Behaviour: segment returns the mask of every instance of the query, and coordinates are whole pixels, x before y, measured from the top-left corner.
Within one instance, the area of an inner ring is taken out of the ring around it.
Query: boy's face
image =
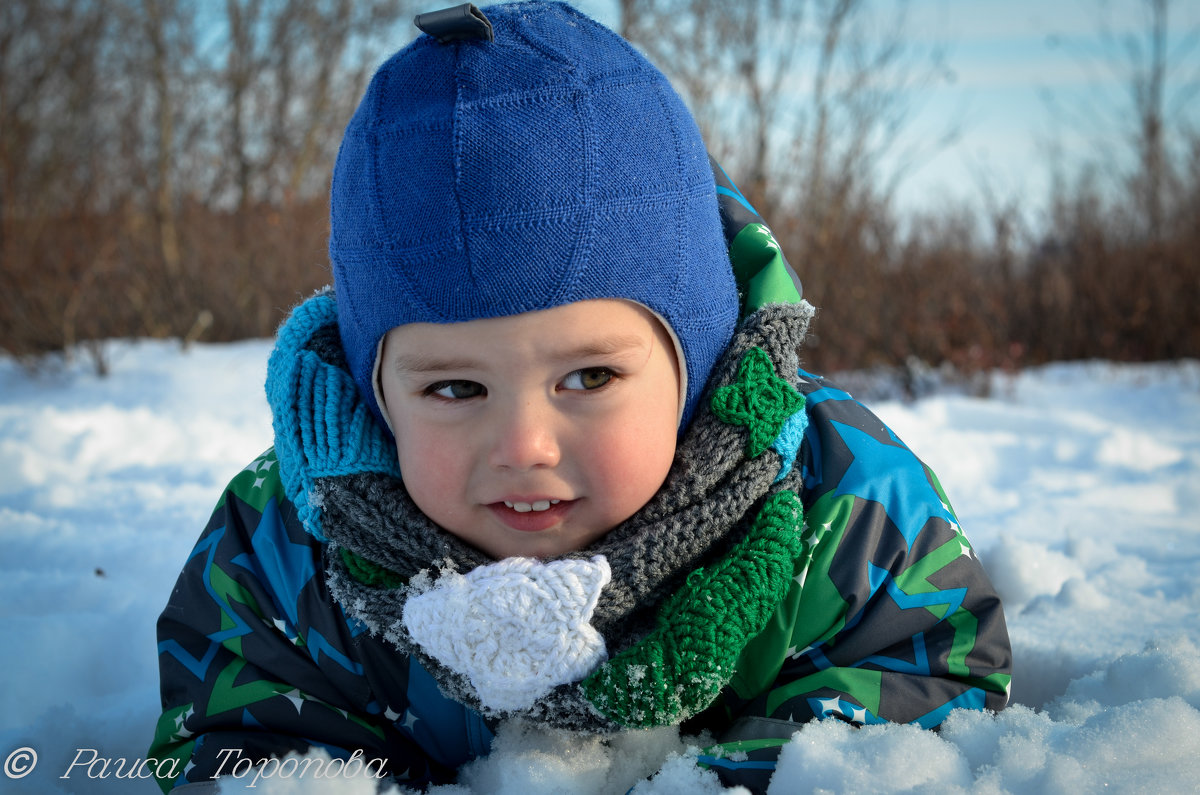
[[[497,559],[514,556],[549,558],[586,546],[638,511],[662,485],[674,457],[680,398],[679,375],[673,343],[660,322],[645,308],[620,300],[590,300],[518,315],[447,324],[408,324],[389,331],[382,346],[380,376],[384,408],[395,434],[403,480],[415,504],[439,526]]]

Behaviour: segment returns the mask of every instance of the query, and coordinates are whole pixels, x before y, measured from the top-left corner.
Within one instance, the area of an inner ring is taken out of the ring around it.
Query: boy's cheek
[[[443,434],[431,432],[431,428],[418,425],[405,429],[402,441],[397,431],[397,442],[401,472],[407,489],[416,497],[418,493],[441,492],[447,490],[450,485],[461,481],[464,476],[461,470],[466,458],[458,448],[456,441]]]
[[[629,422],[620,433],[606,434],[592,445],[593,454],[590,458],[590,467],[593,478],[604,483],[604,488],[625,510],[641,508],[657,491],[666,477],[674,458],[676,439],[674,426],[653,422]]]

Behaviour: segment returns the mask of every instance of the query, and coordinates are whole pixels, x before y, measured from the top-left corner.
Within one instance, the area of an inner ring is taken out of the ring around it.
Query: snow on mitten
[[[588,560],[567,559],[544,563],[532,558],[509,558],[471,570],[464,575],[446,571],[429,590],[409,597],[403,611],[403,622],[413,640],[430,656],[469,679],[484,707],[499,711],[526,709],[557,686],[582,679],[608,658],[603,637],[589,624],[601,592],[612,578],[608,562],[602,555]]]

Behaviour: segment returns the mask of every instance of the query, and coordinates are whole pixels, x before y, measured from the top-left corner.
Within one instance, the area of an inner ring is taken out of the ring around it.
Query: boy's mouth
[[[532,501],[508,500],[492,503],[487,506],[502,523],[513,529],[524,532],[538,532],[546,530],[560,523],[571,508],[575,500],[541,499]]]
[[[504,501],[504,505],[520,513],[524,513],[532,511],[537,512],[546,511],[553,505],[558,505],[561,501],[557,499],[542,500],[531,502],[516,502]]]

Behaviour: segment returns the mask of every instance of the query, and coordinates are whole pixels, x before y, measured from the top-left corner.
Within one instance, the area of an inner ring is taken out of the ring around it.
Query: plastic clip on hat
[[[342,340],[353,376],[376,416],[382,418],[371,379],[378,343],[390,328],[413,322],[449,323],[535,311],[587,299],[618,298],[641,303],[664,320],[679,342],[686,385],[680,431],[687,425],[712,366],[730,339],[738,317],[738,299],[718,212],[713,174],[696,124],[664,76],[620,37],[564,4],[529,2],[478,9],[469,5],[417,17],[425,34],[386,61],[373,78],[345,134],[332,177],[330,247]]]

